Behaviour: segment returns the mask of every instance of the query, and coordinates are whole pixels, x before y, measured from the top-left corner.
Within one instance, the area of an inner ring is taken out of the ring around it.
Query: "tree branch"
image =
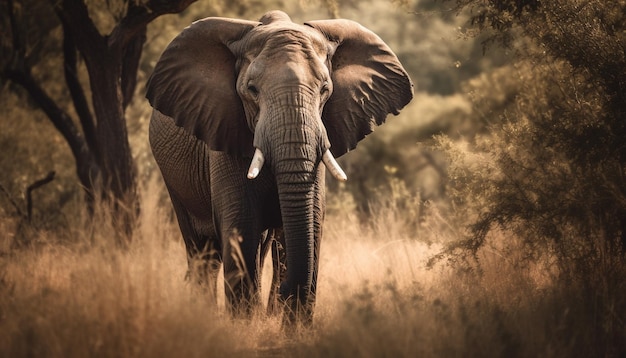
[[[21,33],[17,23],[16,18],[15,20],[14,4],[13,0],[8,0],[8,15],[12,34],[13,50],[17,53],[19,57],[24,58],[25,56],[25,46],[23,46],[23,42],[20,37]]]
[[[32,76],[28,66],[25,51],[26,47],[20,37],[20,33],[16,19],[12,0],[9,0],[9,19],[11,26],[13,41],[13,58],[10,64],[4,70],[4,75],[10,80],[23,87],[47,115],[68,143],[73,154],[77,158],[87,150],[86,144],[82,136],[67,113],[64,112],[45,92],[37,83]]]
[[[50,171],[47,176],[43,178],[36,181],[28,186],[26,191],[27,207],[27,220],[30,222],[32,218],[32,191],[50,182],[54,179],[55,175],[55,171]]]
[[[8,0],[7,5],[7,14],[11,31],[12,48],[9,49],[10,53],[9,60],[5,65],[5,68],[2,69],[2,73],[5,77],[10,69],[24,69],[27,65],[26,47],[24,43],[20,29],[16,17],[14,4],[14,0]]]
[[[126,109],[133,97],[137,82],[137,74],[140,62],[141,54],[143,50],[143,46],[146,41],[146,32],[144,28],[143,33],[136,35],[126,46],[122,60],[122,67],[121,80],[123,99],[123,108]]]
[[[71,31],[65,21],[61,20],[63,31],[63,37],[64,71],[66,83],[68,87],[75,108],[80,121],[87,144],[96,157],[98,157],[98,147],[95,126],[95,122],[91,112],[83,89],[78,77],[77,64],[77,53],[76,48]]]
[[[137,2],[131,2],[126,15],[121,21],[113,30],[109,38],[109,46],[111,47],[113,43],[118,43],[123,47],[127,46],[130,41],[139,34],[145,33],[148,23],[160,16],[166,14],[173,14],[181,12],[197,0],[179,0],[175,1],[161,0],[149,0],[146,4],[142,5]]]
[[[5,72],[8,79],[23,87],[46,114],[67,142],[74,156],[77,160],[85,155],[88,151],[87,146],[83,137],[68,114],[58,107],[55,103],[36,82],[30,73],[27,69],[10,69]]]
[[[123,99],[123,107],[125,110],[132,99],[136,86],[137,76],[136,76],[140,61],[141,54],[146,40],[147,25],[156,18],[162,15],[170,13],[177,13],[184,10],[191,4],[198,0],[180,0],[176,1],[152,0],[143,6],[137,2],[129,2],[128,9],[126,15],[114,29],[108,39],[108,44],[109,48],[115,51],[121,49],[122,53],[122,71],[121,75]]]
[[[58,16],[65,25],[63,30],[71,29],[72,37],[77,48],[85,58],[85,60],[91,62],[104,55],[108,52],[102,47],[106,45],[105,38],[99,32],[97,28],[89,16],[87,8],[83,0],[49,0]]]

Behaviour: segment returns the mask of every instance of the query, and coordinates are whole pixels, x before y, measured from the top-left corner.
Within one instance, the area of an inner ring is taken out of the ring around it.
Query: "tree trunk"
[[[101,175],[99,179],[98,195],[105,202],[111,205],[122,233],[131,234],[138,207],[136,191],[136,173],[132,157],[124,114],[124,102],[120,79],[122,66],[120,58],[113,58],[108,53],[95,63],[87,62],[91,87],[100,89],[92,93],[92,101],[97,120],[96,133],[97,143],[93,143],[99,154],[97,160]]]
[[[12,44],[7,56],[9,60],[1,70],[2,76],[23,87],[46,114],[68,144],[75,159],[77,176],[87,195],[87,206],[93,215],[95,202],[100,201],[108,204],[113,211],[113,221],[117,226],[117,236],[123,244],[131,233],[138,210],[136,174],[130,147],[124,112],[134,94],[141,54],[146,38],[147,23],[164,14],[179,13],[197,0],[164,1],[160,0],[133,1],[123,0],[122,4],[127,7],[124,15],[108,35],[101,34],[91,18],[85,0],[49,0],[49,5],[55,12],[62,26],[63,34],[63,44],[62,49],[65,80],[78,118],[73,118],[54,101],[31,75],[31,67],[38,59],[31,58],[28,49],[36,46],[28,42],[29,37],[24,35],[26,16],[38,17],[49,16],[49,10],[43,5],[31,13],[22,12],[13,0],[8,0],[4,10],[9,21]],[[79,79],[78,58],[84,59],[89,77],[92,97],[93,113],[87,99],[86,92]]]
[[[81,88],[72,71],[66,71],[66,78],[90,150],[97,166],[97,177],[90,177],[90,194],[111,205],[117,226],[118,232],[129,238],[138,212],[136,172],[132,157],[124,113],[131,100],[135,89],[137,72],[142,49],[146,39],[147,24],[162,14],[180,12],[196,0],[163,1],[150,1],[143,3],[129,2],[126,14],[109,35],[102,36],[90,18],[84,1],[69,0],[51,1],[63,26],[65,43],[64,45],[65,67],[75,71],[76,67],[75,49],[83,56],[89,76],[92,92],[93,116],[87,111]],[[84,166],[91,167],[93,163],[80,162],[77,157],[77,172],[85,172]]]

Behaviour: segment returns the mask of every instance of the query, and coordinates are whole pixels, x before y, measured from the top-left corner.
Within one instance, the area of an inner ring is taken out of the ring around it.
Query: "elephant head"
[[[314,192],[323,173],[321,162],[340,180],[345,180],[346,176],[334,159],[355,148],[358,142],[384,122],[389,113],[395,114],[413,98],[413,84],[395,55],[378,36],[355,22],[347,20],[312,21],[302,25],[293,23],[284,12],[274,11],[266,14],[257,22],[219,18],[208,18],[194,22],[172,41],[157,64],[148,84],[147,97],[154,108],[172,119],[177,125],[203,142],[212,150],[250,159],[251,163],[247,175],[252,181],[263,170],[269,170],[275,177],[282,215],[287,254],[287,277],[281,292],[284,298],[296,296],[305,303],[315,279],[316,254],[313,241],[320,224],[314,212],[319,209]]]

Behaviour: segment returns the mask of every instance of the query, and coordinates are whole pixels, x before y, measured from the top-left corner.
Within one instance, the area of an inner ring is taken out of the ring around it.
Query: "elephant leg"
[[[221,244],[215,230],[211,205],[208,157],[209,151],[205,143],[199,140],[176,125],[174,120],[154,110],[150,125],[150,131],[149,135],[152,152],[162,174],[173,205],[186,248],[188,263],[187,279],[206,289],[212,298],[216,298],[216,285],[218,273],[221,263]]]
[[[224,277],[225,293],[231,312],[234,316],[248,316],[253,313],[253,308],[259,305],[260,301],[259,289],[260,285],[260,271],[258,257],[260,239],[256,239],[248,235],[237,232],[231,232],[230,234],[224,233],[227,237],[224,241]]]
[[[268,237],[264,243],[265,251],[269,251],[272,259],[272,278],[267,307],[267,314],[272,315],[280,314],[282,311],[279,300],[280,296],[280,285],[285,280],[286,272],[286,255],[284,238],[282,229],[277,228],[269,230]]]
[[[212,188],[211,194],[213,211],[215,225],[223,246],[223,255],[225,294],[232,314],[238,316],[247,316],[252,313],[252,309],[260,303],[260,264],[261,244],[266,230],[260,222],[260,207],[263,200],[259,198],[257,184],[246,177],[246,173],[249,160],[233,157],[221,152],[210,152],[210,168]]]
[[[186,279],[207,291],[208,295],[216,302],[216,290],[218,273],[222,263],[222,250],[220,242],[215,232],[214,226],[211,220],[203,220],[196,218],[193,214],[189,212],[178,198],[175,192],[168,187],[169,192],[186,248],[188,267]]]

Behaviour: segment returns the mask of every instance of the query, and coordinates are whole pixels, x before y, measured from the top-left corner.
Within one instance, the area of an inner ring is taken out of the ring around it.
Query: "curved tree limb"
[[[74,156],[78,158],[88,152],[84,138],[68,114],[60,108],[36,82],[28,70],[11,69],[4,72],[7,78],[18,84],[26,90],[32,98],[46,114],[54,125],[64,138],[68,144]]]
[[[19,26],[17,13],[12,0],[7,0],[8,17],[11,25],[13,48],[8,58],[9,64],[2,70],[3,77],[24,88],[45,113],[69,145],[76,162],[77,174],[89,197],[101,196],[113,200],[122,227],[130,228],[134,219],[137,199],[136,194],[136,175],[126,126],[125,111],[133,96],[136,86],[141,53],[146,40],[147,24],[163,14],[180,12],[197,0],[121,0],[126,10],[110,34],[101,34],[90,16],[85,0],[48,0],[61,23],[63,32],[63,48],[65,80],[79,119],[80,125],[50,97],[32,75],[23,30]],[[86,92],[79,80],[78,58],[84,59],[89,78],[91,91],[91,102],[86,97]]]
[[[179,0],[175,1],[161,0],[149,0],[145,5],[138,2],[130,2],[128,6],[128,10],[125,17],[121,21],[113,30],[109,38],[109,45],[118,41],[123,48],[139,34],[145,34],[146,25],[161,15],[178,13],[184,10],[197,0]]]
[[[71,96],[73,104],[80,121],[85,138],[90,150],[98,157],[99,153],[95,127],[95,121],[88,104],[85,92],[79,80],[77,64],[77,52],[71,31],[70,31],[66,22],[62,20],[63,36],[64,72],[67,86]]]
[[[137,76],[136,75],[139,65],[141,55],[146,39],[147,25],[156,18],[162,15],[170,13],[177,13],[185,9],[191,4],[198,0],[184,0],[174,1],[152,0],[143,5],[136,2],[130,2],[125,16],[113,30],[108,39],[108,44],[111,49],[117,46],[122,48],[122,83],[123,105],[124,109],[128,106],[133,96],[136,85]]]
[[[86,61],[90,62],[97,61],[99,57],[107,53],[105,38],[101,34],[89,16],[87,7],[83,1],[69,0],[49,0],[52,6],[64,25],[64,31],[70,30],[72,34],[72,38],[77,48],[84,57]]]
[[[27,218],[30,223],[32,216],[32,191],[50,182],[54,179],[55,175],[55,171],[50,171],[45,177],[36,181],[28,186],[26,191],[27,209]]]
[[[133,97],[137,82],[137,74],[139,67],[143,46],[146,41],[146,29],[143,33],[136,35],[133,40],[128,43],[125,49],[123,57],[121,77],[121,81],[123,100],[123,108],[126,109]]]

